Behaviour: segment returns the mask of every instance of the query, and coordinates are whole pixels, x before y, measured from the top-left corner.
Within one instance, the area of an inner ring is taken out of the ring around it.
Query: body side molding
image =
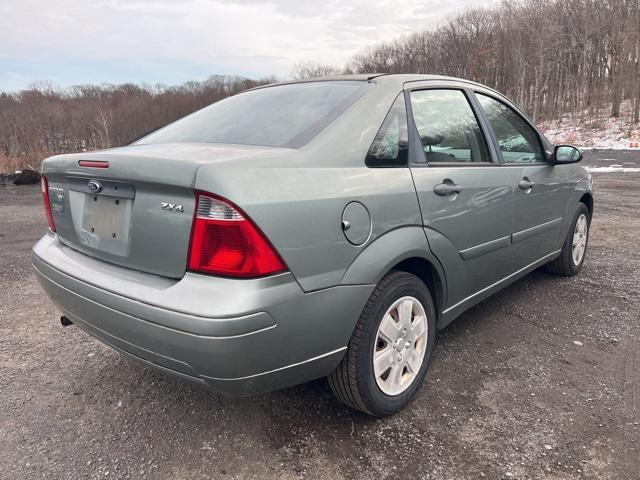
[[[531,238],[539,234],[554,228],[562,222],[562,216],[555,219],[512,234],[512,243],[517,243],[524,240]]]
[[[488,242],[477,245],[460,251],[460,255],[461,255],[463,259],[468,260],[482,255],[501,248],[508,247],[511,243],[511,236],[507,235]]]

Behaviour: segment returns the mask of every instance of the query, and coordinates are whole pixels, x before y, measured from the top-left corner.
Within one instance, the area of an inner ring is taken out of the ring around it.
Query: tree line
[[[0,169],[11,170],[29,166],[37,169],[43,159],[53,154],[85,151],[125,145],[183,116],[219,100],[244,90],[275,81],[273,77],[257,80],[233,76],[213,76],[203,82],[189,82],[179,86],[150,86],[129,84],[117,85],[84,85],[61,89],[46,83],[35,84],[31,88],[15,93],[0,93]]]
[[[610,116],[620,116],[622,100],[629,100],[632,104],[631,122],[638,123],[640,115],[640,0],[506,0],[494,7],[470,9],[449,18],[436,28],[404,36],[368,48],[356,55],[343,67],[302,62],[294,67],[293,76],[297,78],[339,73],[365,73],[372,72],[437,74],[465,78],[490,86],[511,98],[529,113],[535,120],[559,118],[566,113],[588,117],[608,107]]]
[[[559,118],[568,113],[587,123],[603,114],[619,117],[624,100],[631,104],[629,123],[638,123],[640,115],[640,0],[505,0],[495,7],[470,9],[443,20],[439,26],[372,46],[356,54],[343,66],[327,65],[305,62],[295,65],[290,76],[295,79],[340,74],[377,72],[438,74],[466,78],[488,85],[510,97],[530,114],[536,121]],[[190,82],[180,86],[88,85],[59,89],[47,84],[39,84],[21,92],[0,94],[0,168],[15,168],[26,165],[38,166],[42,158],[57,153],[97,149],[126,144],[182,116],[242,90],[274,81],[275,77],[256,80],[232,76],[214,76],[203,82]]]

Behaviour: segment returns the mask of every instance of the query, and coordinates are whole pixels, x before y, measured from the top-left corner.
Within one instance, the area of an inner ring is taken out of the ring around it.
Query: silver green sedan
[[[216,103],[155,132],[129,146],[102,151],[54,156],[44,161],[42,186],[49,231],[33,248],[33,263],[43,288],[63,312],[62,325],[73,324],[117,350],[152,367],[229,395],[249,395],[326,376],[338,399],[376,417],[397,412],[415,396],[427,373],[437,331],[469,308],[543,264],[554,274],[575,275],[583,265],[593,207],[591,176],[577,164],[582,154],[572,146],[551,146],[526,116],[506,98],[486,87],[460,79],[419,75],[363,75],[271,85],[250,90]]]

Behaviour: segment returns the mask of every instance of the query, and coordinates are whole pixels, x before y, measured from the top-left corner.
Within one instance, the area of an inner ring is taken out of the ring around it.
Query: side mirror
[[[558,164],[568,164],[580,162],[582,160],[583,156],[582,152],[577,148],[573,146],[569,145],[557,145],[554,150],[553,163]]]

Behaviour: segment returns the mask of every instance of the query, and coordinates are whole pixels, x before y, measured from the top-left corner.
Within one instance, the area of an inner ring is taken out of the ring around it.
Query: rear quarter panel
[[[402,84],[377,85],[308,144],[299,150],[283,150],[265,158],[235,161],[203,166],[197,173],[196,188],[223,196],[242,208],[266,235],[276,248],[305,292],[339,285],[349,266],[355,258],[379,237],[390,231],[405,226],[421,226],[421,218],[411,174],[408,168],[373,169],[365,167],[364,158],[393,101],[402,89]],[[371,235],[363,245],[355,246],[347,241],[341,227],[342,213],[346,205],[354,200],[366,206],[372,221]]]
[[[391,169],[367,169],[364,165],[359,167],[277,168],[252,168],[243,172],[225,171],[225,176],[216,176],[218,183],[211,180],[197,181],[197,188],[217,193],[239,205],[268,237],[305,291],[317,290],[340,284],[347,269],[357,256],[378,238],[391,230],[408,225],[420,225],[420,216],[410,172],[407,168]],[[341,221],[344,207],[351,201],[358,201],[366,207],[372,220],[371,235],[363,245],[357,246],[348,242],[342,230]]]

